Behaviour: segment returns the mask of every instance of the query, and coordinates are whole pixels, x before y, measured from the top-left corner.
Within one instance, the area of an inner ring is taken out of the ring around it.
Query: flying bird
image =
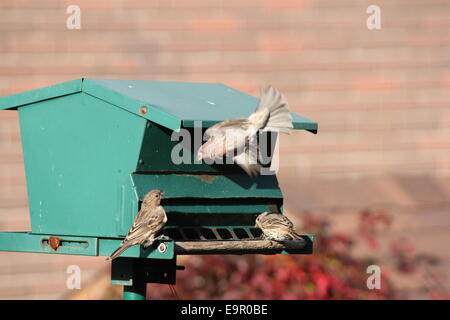
[[[231,156],[234,163],[237,163],[248,175],[252,176],[259,175],[261,166],[258,162],[257,136],[260,131],[282,132],[288,134],[293,127],[292,122],[292,117],[289,112],[288,104],[284,98],[280,91],[270,86],[261,89],[261,97],[255,111],[247,118],[243,118],[226,120],[216,124],[205,131],[205,137],[209,139],[199,148],[197,156],[199,161],[206,158],[213,159],[219,159],[225,156]]]
[[[262,229],[264,239],[269,240],[281,241],[296,240],[304,240],[294,229],[294,225],[287,217],[282,214],[278,213],[274,213],[264,212],[257,217],[255,227]]]
[[[143,245],[147,247],[153,244],[153,242],[162,237],[155,238],[155,236],[164,226],[167,221],[167,216],[164,208],[160,205],[161,199],[164,193],[162,190],[152,190],[144,197],[141,208],[134,221],[126,237],[119,248],[115,250],[107,260],[116,258],[122,254],[125,250],[134,245]]]

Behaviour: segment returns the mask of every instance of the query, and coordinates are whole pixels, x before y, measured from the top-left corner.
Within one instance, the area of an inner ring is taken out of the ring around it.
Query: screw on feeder
[[[165,243],[161,243],[160,245],[159,243],[158,250],[160,253],[164,253],[167,249],[167,245]]]
[[[148,110],[146,106],[142,106],[140,109],[140,111],[139,111],[141,115],[143,115],[147,114]]]

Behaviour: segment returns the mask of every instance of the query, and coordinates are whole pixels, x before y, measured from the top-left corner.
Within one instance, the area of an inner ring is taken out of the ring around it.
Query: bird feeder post
[[[136,270],[134,262],[132,259],[124,258],[118,258],[112,261],[111,282],[115,284],[123,285],[123,300],[146,300],[146,284],[143,279],[139,279],[137,270]]]
[[[123,284],[123,300],[146,300],[146,293],[147,283],[145,280],[145,270],[132,259],[123,258],[119,258],[112,261],[112,271],[111,275],[112,283]]]
[[[143,282],[130,286],[124,286],[123,291],[123,300],[146,300],[146,291],[147,285],[145,282]]]
[[[183,270],[184,268],[180,266],[176,266],[176,258],[170,259],[153,259],[131,258],[124,258],[120,257],[112,260],[111,279],[111,283],[119,285],[123,285],[123,300],[146,300],[147,283],[175,284],[176,276],[176,270]]]

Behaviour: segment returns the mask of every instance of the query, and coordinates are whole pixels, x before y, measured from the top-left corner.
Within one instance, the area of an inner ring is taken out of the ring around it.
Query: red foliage
[[[351,249],[356,240],[353,236],[341,233],[329,233],[329,222],[305,212],[303,216],[303,229],[315,235],[315,251],[313,255],[279,255],[269,256],[259,255],[237,256],[222,255],[196,256],[189,257],[186,261],[186,271],[180,272],[177,279],[176,291],[181,299],[388,299],[396,297],[394,289],[384,273],[382,273],[380,290],[368,290],[366,283],[369,274],[366,273],[367,266],[375,262],[361,260],[354,258],[351,253]],[[377,229],[370,224],[388,221],[380,215],[373,216],[367,213],[362,215],[361,223],[363,231],[359,233],[375,238]],[[164,285],[151,285],[148,297],[152,299],[168,299],[175,297]]]
[[[384,231],[388,229],[391,224],[391,218],[386,212],[382,211],[374,211],[366,209],[362,211],[360,215],[359,228],[359,234],[366,243],[373,249],[377,249],[379,244],[378,241],[378,236],[380,231]]]

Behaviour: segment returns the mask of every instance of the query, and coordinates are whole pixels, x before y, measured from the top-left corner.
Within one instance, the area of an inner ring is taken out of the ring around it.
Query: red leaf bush
[[[325,219],[316,217],[308,213],[302,214],[303,226],[302,230],[315,235],[314,255],[248,255],[244,256],[228,255],[190,256],[185,261],[186,270],[178,273],[176,289],[178,296],[182,299],[392,299],[397,297],[396,292],[384,271],[381,276],[381,289],[369,290],[366,285],[367,279],[370,275],[366,273],[367,266],[377,263],[373,260],[361,260],[352,256],[352,246],[358,241],[367,241],[372,249],[376,249],[379,224],[388,227],[390,223],[390,219],[381,213],[374,214],[368,211],[361,213],[359,232],[355,235],[329,232],[329,222]],[[148,298],[153,299],[171,299],[175,298],[174,294],[164,285],[149,285]]]

